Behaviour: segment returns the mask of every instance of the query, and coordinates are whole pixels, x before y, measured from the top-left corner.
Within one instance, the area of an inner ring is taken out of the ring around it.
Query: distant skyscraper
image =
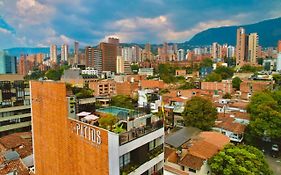
[[[276,69],[277,71],[281,71],[281,54],[279,51],[277,59],[277,64]]]
[[[110,37],[108,39],[108,43],[112,44],[119,45],[119,39],[118,38]]]
[[[251,33],[248,38],[248,61],[253,65],[255,65],[257,62],[257,55],[259,44],[258,34],[256,33]]]
[[[220,52],[222,52],[221,45],[217,44],[219,43],[214,42],[212,45],[212,55],[213,59],[220,58],[222,57],[222,53]]]
[[[77,64],[79,63],[79,42],[75,41],[74,44],[74,62],[72,63]]]
[[[227,56],[228,58],[232,58],[235,57],[235,47],[231,46],[228,46],[227,49]]]
[[[183,49],[179,49],[177,52],[177,55],[178,61],[182,61],[185,60],[185,53]]]
[[[63,44],[61,47],[61,61],[66,61],[64,62],[68,61],[68,55],[69,49],[67,44]]]
[[[122,56],[124,59],[124,61],[127,61],[132,62],[133,58],[133,48],[131,47],[126,47],[122,48]]]
[[[121,74],[124,73],[124,58],[121,56],[117,56],[116,67],[116,72],[117,74]]]
[[[3,51],[0,51],[0,74],[15,74],[17,69],[16,68],[17,60],[16,62],[16,57],[9,56],[7,52]]]
[[[102,60],[103,62],[102,57],[102,51],[99,49],[95,49],[93,50],[94,64],[94,68],[100,72],[102,71]]]
[[[93,67],[94,65],[94,48],[93,48],[89,46],[88,46],[86,47],[85,48],[85,57],[86,61],[85,65],[88,67]]]
[[[279,52],[280,54],[281,50],[281,40],[279,40],[278,43],[277,52]]]
[[[144,51],[146,59],[150,60],[151,58],[151,46],[148,42],[146,45],[145,43],[145,51],[144,49],[145,53]]]
[[[247,45],[248,41],[248,37],[246,33],[244,28],[241,27],[237,29],[237,33],[236,46],[236,65],[240,65],[242,66],[244,65],[247,58],[248,44]]]
[[[102,52],[102,70],[105,71],[109,71],[116,72],[116,66],[117,52],[117,48],[118,46],[114,44],[107,43],[102,42],[99,46],[99,50],[100,48]]]
[[[136,46],[132,46],[132,60],[133,62],[137,62],[140,61],[141,55],[141,50],[139,46],[135,45]]]
[[[53,44],[50,46],[50,61],[53,63],[57,64],[57,46]]]

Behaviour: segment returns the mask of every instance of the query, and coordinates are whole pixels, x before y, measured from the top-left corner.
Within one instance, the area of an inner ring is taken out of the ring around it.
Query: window
[[[128,153],[124,155],[124,165],[126,165],[130,163],[130,153]]]
[[[122,168],[130,163],[130,153],[126,153],[128,154],[124,154],[124,155],[119,157],[119,162],[120,168]]]
[[[189,171],[195,173],[196,173],[196,170],[191,168],[189,168]]]
[[[156,146],[156,140],[154,139],[153,141],[149,142],[149,151],[153,150]]]

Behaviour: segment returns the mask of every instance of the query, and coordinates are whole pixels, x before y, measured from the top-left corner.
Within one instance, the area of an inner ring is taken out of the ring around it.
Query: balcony
[[[164,159],[164,153],[163,144],[160,145],[149,152],[145,155],[143,155],[147,158],[140,162],[132,162],[127,165],[120,170],[120,175],[126,175],[130,174],[131,175],[135,174],[139,174],[139,172],[144,170],[145,168],[145,171],[157,164],[160,161]]]
[[[146,135],[155,131],[163,127],[163,122],[162,120],[158,120],[158,121],[150,124],[152,125],[147,125],[142,127],[136,128],[131,129],[131,130],[120,134],[119,137],[119,142],[120,146],[136,139]]]

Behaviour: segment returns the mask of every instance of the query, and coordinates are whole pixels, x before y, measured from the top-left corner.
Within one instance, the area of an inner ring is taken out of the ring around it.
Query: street
[[[280,156],[279,158],[274,158],[269,155],[265,155],[267,163],[269,164],[271,170],[273,170],[274,175],[281,175],[281,160]]]

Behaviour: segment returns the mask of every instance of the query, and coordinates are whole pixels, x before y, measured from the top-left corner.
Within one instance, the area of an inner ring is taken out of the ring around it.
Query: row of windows
[[[131,160],[130,153],[131,152],[127,153],[119,157],[119,164],[120,168],[122,168],[129,164]]]

